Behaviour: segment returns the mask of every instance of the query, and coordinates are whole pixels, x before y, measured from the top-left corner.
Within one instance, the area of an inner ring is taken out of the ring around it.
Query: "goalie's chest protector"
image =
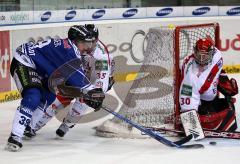
[[[222,68],[223,63],[222,59],[221,54],[217,49],[216,52],[213,57],[213,59],[211,63],[204,67],[200,67],[195,61],[193,55],[190,56],[184,60],[182,67],[181,73],[182,77],[181,78],[181,82],[179,94],[179,99],[181,107],[181,109],[197,109],[200,104],[200,100],[210,101],[214,99],[215,98],[217,94],[217,90],[218,78]]]

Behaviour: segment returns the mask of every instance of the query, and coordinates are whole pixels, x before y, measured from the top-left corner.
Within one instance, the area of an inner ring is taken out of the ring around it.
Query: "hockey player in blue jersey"
[[[114,60],[112,56],[108,51],[106,46],[99,40],[99,32],[97,27],[93,24],[85,24],[85,26],[92,34],[93,38],[93,42],[92,46],[86,53],[82,54],[83,63],[84,70],[87,76],[93,85],[95,85],[95,88],[102,88],[104,93],[111,89],[114,83],[113,75],[114,71]],[[73,96],[69,97],[57,95],[56,99],[50,107],[44,110],[42,110],[39,108],[34,112],[32,117],[31,122],[26,128],[24,133],[25,139],[30,139],[36,136],[36,132],[46,125],[59,111],[63,109],[67,106],[72,102],[73,102],[72,108],[69,109],[67,114],[64,119],[60,127],[56,132],[57,137],[62,137],[66,134],[69,129],[74,127],[76,123],[85,113],[88,108],[88,106],[84,103],[82,99],[78,99],[73,100]],[[99,67],[99,62],[101,62],[104,67]]]
[[[94,89],[89,80],[85,75],[81,64],[81,53],[83,53],[92,46],[92,34],[83,26],[77,26],[75,25],[70,28],[68,32],[68,38],[64,39],[51,39],[34,44],[30,43],[25,43],[17,48],[13,59],[11,63],[10,72],[15,81],[16,85],[22,96],[21,102],[16,111],[13,122],[11,133],[6,146],[5,149],[9,151],[19,151],[22,147],[22,139],[25,128],[30,123],[33,112],[38,108],[45,108],[51,104],[55,100],[56,94],[55,90],[60,94],[68,96],[79,97],[83,95],[83,99],[86,99],[86,104],[95,109],[99,109],[104,99],[104,95],[101,89]],[[100,96],[96,97],[96,94]]]

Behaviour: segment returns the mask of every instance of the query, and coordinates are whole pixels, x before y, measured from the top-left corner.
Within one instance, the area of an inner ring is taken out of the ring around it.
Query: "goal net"
[[[137,77],[134,81],[119,111],[119,113],[131,120],[145,127],[156,127],[175,128],[179,122],[179,112],[178,93],[180,73],[179,70],[179,64],[186,55],[191,55],[193,52],[193,47],[197,40],[204,37],[210,37],[214,40],[217,47],[218,47],[219,35],[219,27],[217,23],[212,23],[208,24],[188,25],[183,26],[150,28],[145,38],[147,43],[143,62]],[[96,135],[104,137],[140,138],[145,136],[141,135],[139,131],[128,124],[115,117],[113,119],[105,121],[104,123],[96,128]]]

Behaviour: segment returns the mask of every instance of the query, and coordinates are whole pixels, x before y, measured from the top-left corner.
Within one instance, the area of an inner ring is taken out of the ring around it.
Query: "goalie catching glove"
[[[227,75],[224,70],[222,70],[220,76],[219,75],[218,91],[219,91],[225,96],[234,96],[238,94],[238,86],[236,80],[233,78],[229,79]]]
[[[97,88],[90,90],[85,94],[84,95],[82,99],[84,103],[85,103],[90,107],[94,108],[96,112],[97,111],[100,110],[101,107],[104,99],[105,97],[105,95],[102,89],[103,88]]]

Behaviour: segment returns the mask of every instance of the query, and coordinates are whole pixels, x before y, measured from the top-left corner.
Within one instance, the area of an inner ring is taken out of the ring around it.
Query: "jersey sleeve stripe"
[[[219,71],[220,69],[218,63],[220,62],[217,62],[212,69],[208,75],[204,83],[200,89],[199,92],[201,94],[205,92],[207,89],[208,91],[208,89],[212,83],[215,77]],[[220,61],[223,59],[221,58],[219,61]]]
[[[187,64],[192,57],[193,59],[193,54],[191,55],[185,59],[182,65],[181,75],[180,82],[181,83],[184,77],[184,71]]]
[[[108,58],[108,62],[109,66],[111,66],[109,54],[109,52],[105,44],[100,40],[98,40],[102,45],[104,48],[106,52]]]

